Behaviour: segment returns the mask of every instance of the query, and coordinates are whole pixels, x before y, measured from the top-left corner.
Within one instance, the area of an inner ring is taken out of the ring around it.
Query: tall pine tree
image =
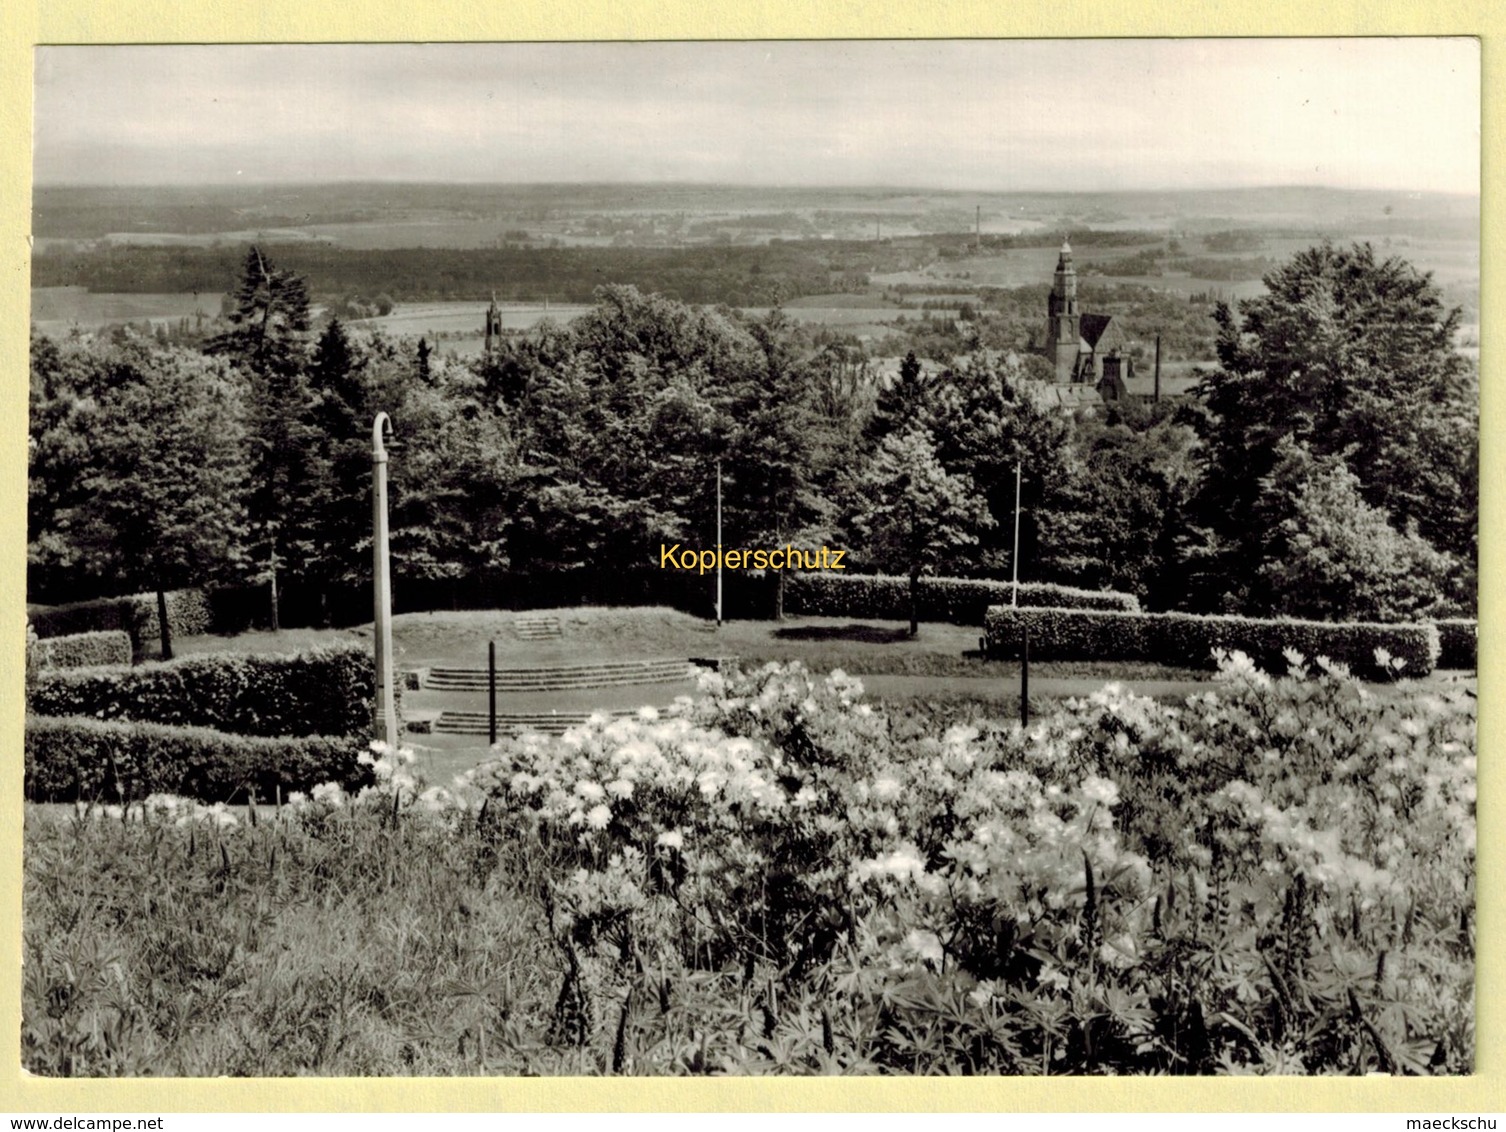
[[[207,353],[226,357],[245,374],[249,385],[248,422],[252,448],[250,518],[253,535],[252,553],[269,588],[269,610],[274,629],[279,621],[279,589],[288,578],[303,579],[310,574],[319,553],[318,508],[306,504],[319,496],[327,476],[316,416],[316,402],[306,373],[310,318],[308,289],[301,277],[276,268],[256,246],[249,248],[229,318],[230,328],[208,341]]]

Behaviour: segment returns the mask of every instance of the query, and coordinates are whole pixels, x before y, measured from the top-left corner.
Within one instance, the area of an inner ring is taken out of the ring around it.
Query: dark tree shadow
[[[810,641],[848,641],[879,644],[895,643],[912,639],[904,627],[896,628],[852,623],[844,626],[803,626],[783,628],[775,631],[774,636],[780,639]]]

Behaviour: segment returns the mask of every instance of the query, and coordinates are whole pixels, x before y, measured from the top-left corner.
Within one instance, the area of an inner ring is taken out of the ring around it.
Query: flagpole
[[[1022,464],[1017,460],[1016,489],[1014,527],[1014,544],[1012,558],[1012,583],[1011,606],[1017,608],[1018,588],[1019,526],[1020,522],[1021,474]]]
[[[387,471],[388,455],[383,443],[383,433],[391,435],[391,423],[387,413],[379,412],[374,419],[372,429],[373,501],[374,655],[376,686],[376,698],[374,726],[378,740],[395,747],[398,742],[392,667],[391,603],[387,509]]]

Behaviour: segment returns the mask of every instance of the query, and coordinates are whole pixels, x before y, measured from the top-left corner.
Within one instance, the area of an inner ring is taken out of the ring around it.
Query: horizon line
[[[473,187],[544,188],[551,187],[737,189],[821,191],[882,191],[899,194],[1108,196],[1166,193],[1259,192],[1282,190],[1320,191],[1340,193],[1403,193],[1418,197],[1425,196],[1481,198],[1482,190],[1423,189],[1400,186],[1349,186],[1311,182],[1223,183],[1122,188],[1059,189],[1046,187],[1006,188],[956,188],[876,182],[802,183],[675,180],[600,180],[382,179],[365,178],[287,179],[238,178],[233,180],[96,182],[42,179],[33,181],[32,188],[185,190],[198,188],[267,187]]]

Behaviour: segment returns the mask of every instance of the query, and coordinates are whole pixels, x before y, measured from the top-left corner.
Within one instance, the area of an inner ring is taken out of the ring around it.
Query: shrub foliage
[[[1245,652],[1263,666],[1280,669],[1289,650],[1308,658],[1325,657],[1367,677],[1421,676],[1433,671],[1439,656],[1439,632],[1433,625],[1334,623],[1166,613],[1153,614],[1104,611],[1019,609],[992,605],[984,619],[988,651],[993,656],[1018,656],[1024,633],[1028,630],[1032,657],[1040,659],[1150,660],[1170,665],[1214,668],[1214,650]]]
[[[1438,666],[1442,668],[1461,669],[1474,669],[1477,664],[1477,621],[1473,619],[1448,619],[1435,622],[1440,637],[1440,651]]]
[[[130,665],[133,651],[131,637],[122,630],[101,630],[28,641],[28,651],[34,655],[29,660],[38,670],[105,666]]]
[[[134,656],[140,656],[144,645],[161,637],[155,593],[142,593],[116,598],[106,598],[51,607],[37,608],[27,614],[38,636],[43,639],[86,632],[120,630],[129,634]],[[165,594],[170,633],[173,638],[209,633],[215,628],[210,598],[200,589],[171,590]]]
[[[49,716],[85,716],[206,728],[252,736],[363,735],[370,730],[375,693],[375,674],[370,653],[363,645],[322,647],[291,655],[218,654],[190,656],[164,663],[149,663],[130,668],[96,669],[41,673],[33,690],[29,706],[34,714]]]
[[[159,792],[211,802],[244,801],[249,792],[264,802],[329,781],[356,784],[364,774],[357,761],[366,744],[353,737],[308,736],[296,738],[265,738],[231,734],[199,727],[178,727],[152,723],[104,721],[94,719],[29,717],[25,737],[25,793],[31,801],[133,801]]]
[[[792,574],[787,581],[786,603],[791,612],[812,616],[847,616],[899,620],[909,618],[909,578],[886,575],[842,575],[825,572]],[[919,618],[962,625],[980,625],[989,605],[1009,603],[1014,589],[1010,583],[995,580],[921,576],[918,583]],[[1139,601],[1134,595],[1109,591],[1086,590],[1048,583],[1020,583],[1017,604],[1028,607],[1139,611]]]

